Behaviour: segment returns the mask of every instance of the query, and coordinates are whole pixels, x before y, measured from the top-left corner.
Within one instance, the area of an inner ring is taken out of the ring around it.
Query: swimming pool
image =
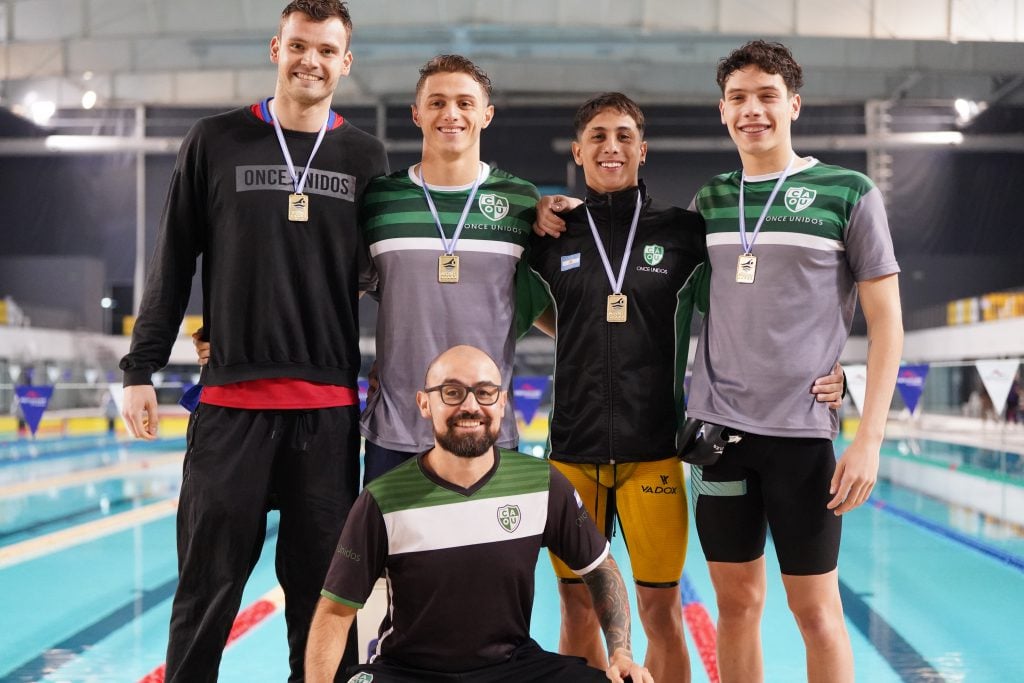
[[[156,681],[151,675],[162,664],[176,571],[174,517],[183,443],[127,444],[106,438],[0,444],[0,634],[0,681]],[[1019,526],[998,524],[989,516],[883,481],[878,484],[870,503],[846,518],[840,564],[843,598],[854,649],[858,682],[937,681],[981,683],[1024,679],[1024,669],[1016,655],[1024,606],[1024,537]],[[271,552],[265,552],[246,589],[237,636],[225,651],[221,681],[279,681],[287,678],[283,616],[280,612]],[[789,614],[774,558],[770,553],[764,640],[767,681],[804,681],[803,653],[798,631]],[[886,443],[886,460],[916,459],[945,469],[957,457],[962,468],[1012,461],[1016,454],[987,453],[968,447],[920,441]],[[544,560],[539,564],[533,634],[544,647],[557,647],[558,605],[552,570]],[[685,573],[684,601],[688,609],[715,617],[712,588],[693,533]],[[706,629],[688,632],[695,681],[713,681],[698,655],[715,636]],[[646,647],[642,629],[634,617],[634,647],[639,658]],[[629,560],[617,535],[612,550],[626,572]],[[267,543],[271,549],[276,537],[276,515],[269,517]],[[1013,472],[994,470],[999,478],[1017,486]]]

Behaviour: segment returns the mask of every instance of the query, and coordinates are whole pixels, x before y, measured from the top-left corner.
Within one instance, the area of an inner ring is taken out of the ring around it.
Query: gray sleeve
[[[844,241],[846,248],[846,256],[855,280],[859,282],[899,272],[899,267],[895,257],[889,226],[881,192],[874,186],[854,206],[848,223],[845,229]]]

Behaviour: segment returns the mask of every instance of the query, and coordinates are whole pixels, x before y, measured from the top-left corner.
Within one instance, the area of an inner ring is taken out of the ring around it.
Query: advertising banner
[[[978,360],[975,364],[987,392],[992,401],[996,415],[1002,415],[1004,410],[1015,375],[1020,364],[1020,359],[1007,360]]]
[[[926,378],[929,368],[929,364],[921,364],[917,365],[904,365],[900,367],[897,379],[897,388],[906,406],[912,415],[914,415],[924,388]]]
[[[522,376],[513,378],[513,388],[514,406],[519,413],[523,423],[527,425],[531,423],[546,391],[550,380],[549,376]]]
[[[15,387],[16,399],[24,419],[32,434],[35,435],[42,417],[52,396],[54,386],[19,385]]]

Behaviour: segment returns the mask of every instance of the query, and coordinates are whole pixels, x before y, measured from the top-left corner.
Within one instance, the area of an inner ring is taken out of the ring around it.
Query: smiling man
[[[508,402],[502,376],[493,360],[477,348],[457,345],[431,362],[414,404],[435,440],[429,449],[370,483],[360,496],[341,535],[312,626],[307,653],[307,681],[325,683],[334,679],[349,630],[379,576],[387,577],[390,604],[370,663],[349,669],[350,683],[457,683],[577,683],[602,681],[652,683],[651,674],[631,660],[628,597],[608,544],[594,526],[569,482],[545,461],[495,446]],[[545,546],[571,566],[589,588],[606,639],[609,664],[601,670],[588,667],[582,659],[545,652],[529,637],[536,564],[540,548]]]
[[[370,394],[360,425],[366,440],[366,482],[432,445],[433,435],[408,399],[417,389],[416,379],[433,357],[455,344],[473,344],[495,359],[504,378],[512,375],[515,341],[549,304],[545,293],[523,262],[538,193],[532,184],[480,161],[480,136],[494,118],[490,79],[482,69],[460,55],[438,55],[421,68],[411,114],[423,134],[421,163],[370,183],[362,211],[363,229],[378,279],[364,284],[379,301],[376,340],[378,390]],[[514,449],[518,443],[514,413],[509,409],[502,420],[498,446]]]
[[[788,600],[806,647],[809,682],[853,683],[853,661],[840,598],[837,569],[842,515],[866,501],[876,480],[881,444],[902,348],[902,328],[896,262],[881,193],[865,175],[795,154],[791,129],[801,112],[802,69],[784,45],[753,40],[719,62],[720,114],[739,153],[742,169],[716,177],[699,191],[693,203],[707,222],[707,244],[711,266],[710,304],[699,340],[688,407],[690,416],[734,429],[743,438],[727,445],[717,463],[693,468],[691,480],[697,529],[717,595],[719,664],[723,683],[763,681],[760,627],[766,592],[765,539],[770,526]],[[835,362],[844,347],[858,299],[868,326],[867,386],[858,433],[837,462],[831,445],[838,432],[838,415],[826,406],[807,400],[804,387]]]
[[[688,522],[682,462],[676,457],[675,436],[683,418],[683,379],[688,348],[691,311],[686,288],[696,267],[706,260],[703,222],[696,213],[653,200],[638,175],[647,153],[642,109],[624,94],[612,92],[596,96],[579,107],[574,120],[575,138],[571,148],[575,163],[583,168],[587,189],[586,202],[565,215],[566,229],[559,239],[534,237],[529,263],[547,285],[554,304],[557,334],[553,404],[549,448],[551,463],[578,489],[591,516],[609,538],[618,520],[629,551],[641,621],[648,636],[646,663],[656,680],[689,682],[690,666],[684,635],[679,583],[686,555]],[[586,657],[593,667],[605,663],[599,627],[586,586],[563,562],[553,557],[562,605],[560,652]]]
[[[269,56],[278,69],[274,96],[254,105],[199,121],[185,138],[176,163],[130,352],[121,362],[125,382],[124,417],[134,437],[155,439],[159,415],[151,375],[166,364],[188,301],[197,258],[203,256],[203,328],[213,350],[204,370],[202,402],[191,418],[178,515],[179,581],[173,603],[165,680],[191,683],[216,680],[221,656],[248,577],[264,546],[267,509],[281,509],[276,566],[285,597],[292,680],[303,680],[303,656],[309,624],[337,536],[358,491],[358,398],[355,381],[359,368],[357,297],[360,243],[356,211],[370,178],[388,172],[382,144],[330,109],[335,87],[351,68],[351,20],[345,4],[336,0],[296,0],[283,9],[278,32],[270,41]]]

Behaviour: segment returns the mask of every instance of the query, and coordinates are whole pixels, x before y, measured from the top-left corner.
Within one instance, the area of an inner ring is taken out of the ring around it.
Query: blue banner
[[[513,397],[514,405],[525,425],[531,423],[548,387],[550,380],[549,376],[521,376],[513,378]]]
[[[369,383],[368,379],[358,378],[358,394],[359,398],[360,412],[365,411],[369,387]]]
[[[15,387],[16,398],[26,423],[34,437],[40,421],[47,407],[53,392],[53,386],[20,385]]]
[[[183,393],[178,403],[191,413],[195,411],[200,402],[201,393],[203,388],[202,384],[185,383],[183,386]]]
[[[916,413],[918,403],[923,391],[929,368],[928,363],[918,365],[904,365],[900,367],[897,379],[897,388],[906,406],[912,415]]]

